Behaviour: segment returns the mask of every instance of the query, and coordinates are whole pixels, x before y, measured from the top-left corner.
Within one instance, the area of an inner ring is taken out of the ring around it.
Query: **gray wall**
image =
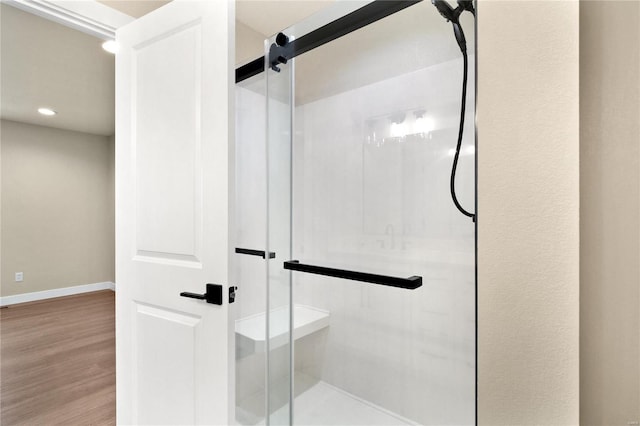
[[[2,206],[1,218],[2,234],[1,238],[2,264],[0,295],[6,296],[100,282],[114,281],[114,203],[113,180],[113,139],[108,137],[1,120]],[[24,272],[24,282],[15,283],[15,272]]]

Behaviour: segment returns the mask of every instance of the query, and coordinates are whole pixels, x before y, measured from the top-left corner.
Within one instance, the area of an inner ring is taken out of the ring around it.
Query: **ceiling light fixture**
[[[107,40],[109,41],[105,41],[102,45],[102,48],[106,51],[113,54],[116,54],[119,46],[115,40]]]
[[[49,108],[41,107],[42,108],[38,108],[38,112],[43,115],[48,116],[52,116],[57,114],[57,112]]]

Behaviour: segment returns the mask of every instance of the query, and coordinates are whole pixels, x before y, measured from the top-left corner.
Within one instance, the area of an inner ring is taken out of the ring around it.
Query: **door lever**
[[[180,296],[184,297],[197,299],[201,300],[205,300],[206,302],[211,304],[222,305],[223,301],[223,296],[222,298],[223,290],[223,286],[221,285],[208,283],[206,286],[206,293],[202,294],[193,293],[189,292],[181,292]]]

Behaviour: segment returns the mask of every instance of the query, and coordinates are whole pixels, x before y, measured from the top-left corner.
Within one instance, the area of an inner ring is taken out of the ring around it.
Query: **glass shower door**
[[[458,133],[463,61],[452,31],[428,1],[415,4],[309,50],[292,60],[270,63],[272,45],[286,46],[366,5],[370,2],[341,2],[282,32],[290,39],[267,39],[265,80],[266,130],[267,251],[271,254],[266,262],[267,322],[266,422],[270,424],[331,425],[474,424],[475,418],[475,230],[473,221],[457,212],[448,189]],[[474,76],[470,69],[466,121],[455,186],[460,203],[474,211]],[[472,16],[462,17],[469,47],[474,45]]]
[[[291,274],[282,267],[282,262],[291,257],[291,210],[292,204],[291,193],[291,161],[293,117],[293,90],[294,60],[265,67],[266,93],[266,109],[267,123],[266,127],[267,199],[267,247],[270,254],[267,260],[267,332],[269,337],[267,341],[267,420],[270,425],[291,425],[292,411],[291,397],[293,390],[293,349],[292,345],[293,339],[291,324],[293,323]],[[285,43],[274,36],[265,41],[265,58],[269,59],[269,52],[274,43]]]

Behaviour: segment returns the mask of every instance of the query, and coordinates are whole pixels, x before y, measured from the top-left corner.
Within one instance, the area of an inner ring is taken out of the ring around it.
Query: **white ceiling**
[[[135,18],[138,18],[150,12],[167,3],[172,0],[96,0],[99,2],[128,15]]]
[[[236,19],[265,36],[270,36],[310,16],[316,12],[331,5],[335,0],[238,0],[236,3]]]
[[[102,40],[2,3],[0,7],[1,33],[1,84],[0,118],[101,135],[112,135],[114,131],[114,87],[115,65],[114,56],[101,49]],[[59,113],[51,117],[41,116],[36,109],[44,106],[55,110]]]

